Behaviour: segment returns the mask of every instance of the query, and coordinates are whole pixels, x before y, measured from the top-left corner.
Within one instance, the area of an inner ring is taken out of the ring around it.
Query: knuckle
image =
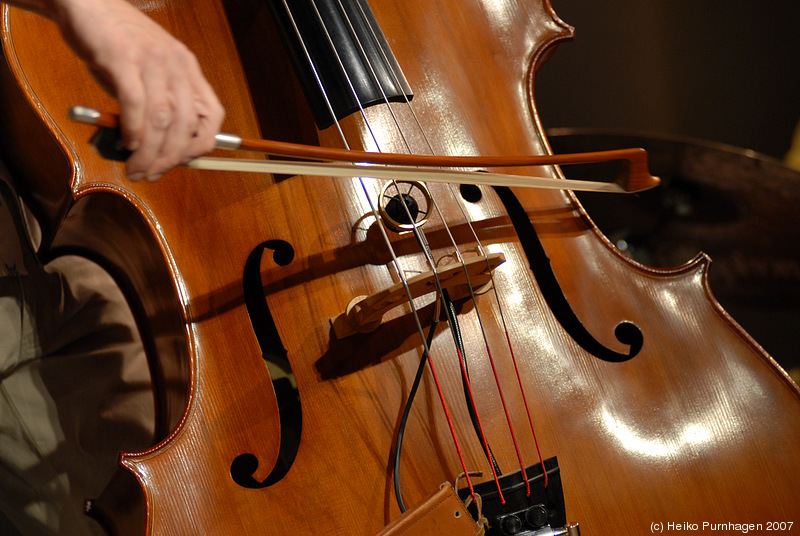
[[[167,130],[172,122],[172,113],[169,106],[163,104],[159,104],[154,107],[150,115],[150,125],[157,130]]]

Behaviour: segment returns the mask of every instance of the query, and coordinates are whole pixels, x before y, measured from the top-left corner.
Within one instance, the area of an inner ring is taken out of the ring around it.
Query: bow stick
[[[347,177],[362,176],[387,179],[426,180],[432,182],[452,182],[498,186],[533,187],[537,188],[618,193],[635,193],[658,186],[660,179],[649,174],[646,150],[638,148],[556,155],[502,156],[445,156],[366,152],[239,137],[235,135],[222,133],[216,135],[218,149],[251,151],[276,156],[290,157],[313,161],[264,160],[202,157],[188,162],[185,166],[195,169],[300,175]],[[579,164],[626,160],[629,173],[615,182],[606,182],[459,170],[446,168],[492,168]],[[118,116],[81,106],[73,106],[69,112],[70,119],[104,128],[118,128]]]

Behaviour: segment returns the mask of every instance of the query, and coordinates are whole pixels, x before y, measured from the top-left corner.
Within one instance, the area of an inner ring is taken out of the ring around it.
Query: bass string
[[[404,271],[383,225],[378,224],[379,228],[385,244],[392,258],[392,262],[404,288],[423,347],[423,355],[432,356],[425,337],[423,327]],[[458,439],[453,419],[431,357],[428,362],[462,469],[467,476],[468,487],[473,498],[475,497],[474,488],[469,475],[462,448]],[[327,31],[324,20],[316,6],[316,2],[311,1],[317,17],[325,32],[325,36],[338,62],[344,76],[348,83],[375,145],[379,149],[379,144],[362,105],[345,69],[331,37]],[[416,223],[401,194],[401,203],[415,235],[422,246],[423,254],[434,275],[437,291],[442,295],[442,286],[435,268],[434,260],[423,231]],[[320,90],[324,96],[328,110],[335,124],[345,147],[349,149],[350,147],[337,118],[317,70],[304,44],[304,53],[314,73]],[[375,221],[380,223],[382,218],[375,204],[372,200],[363,177],[357,177]],[[287,13],[291,19],[299,40],[304,41],[285,0],[284,4],[287,8]],[[392,180],[395,190],[400,192],[396,182]],[[492,469],[499,489],[499,482],[493,467]],[[485,447],[486,443],[485,434],[481,431]]]
[[[466,360],[452,325],[448,324],[453,337],[466,390],[474,412],[482,445],[487,457],[500,500],[505,505],[505,500],[498,476],[499,469],[493,457],[477,406],[467,369]],[[365,63],[369,69],[373,81],[380,91],[385,108],[389,113],[406,151],[410,154],[412,150],[406,134],[389,102],[386,92],[369,56],[364,47],[350,17],[341,0],[337,0],[340,11]],[[446,308],[446,299],[437,272],[438,263],[434,258],[424,231],[414,219],[396,181],[392,180],[391,184],[397,193],[401,204],[416,236],[423,248],[427,261],[436,280],[437,291]],[[445,230],[455,253],[457,262],[461,264],[469,292],[474,302],[475,298],[474,288],[458,244],[453,235],[450,227],[436,200],[436,196],[431,193],[431,202]],[[477,318],[493,370],[520,466],[524,475],[524,466],[494,363],[492,358],[480,313],[476,307]],[[357,94],[341,61],[340,68],[350,87],[354,98],[362,111],[362,117],[376,145],[380,149],[376,137]],[[430,154],[435,154],[433,147],[413,108],[407,95],[402,91],[403,103],[410,111],[427,146]],[[397,87],[401,87],[400,78],[394,68],[394,62],[390,61],[382,47],[378,47],[391,76]],[[474,236],[477,236],[473,227],[459,198],[454,198]],[[433,360],[429,358],[428,363],[439,391],[441,391]],[[355,1],[363,21],[368,19],[361,2]],[[332,39],[328,38],[328,43],[338,60],[339,54]],[[372,25],[366,24],[376,43],[380,41]],[[325,23],[316,7],[316,3],[312,1],[320,23],[324,28]],[[471,490],[472,485],[466,465],[462,465]],[[452,195],[453,190],[452,183],[449,186]],[[445,405],[445,411],[449,418],[449,413]],[[456,447],[460,450],[456,436]],[[442,404],[446,404],[442,394]],[[526,490],[530,494],[529,484]]]
[[[423,343],[424,355],[431,356],[428,362],[458,456],[464,474],[469,475],[462,448],[458,439],[453,420],[427,343],[417,309],[414,304],[407,278],[383,225],[378,225],[399,277],[406,293],[420,337]],[[433,274],[438,294],[443,296],[443,288],[435,264],[434,258],[423,229],[416,222],[395,181],[390,182],[399,195],[400,203],[412,228],[414,234],[422,248],[423,255]],[[376,147],[381,150],[373,129],[341,59],[340,55],[327,29],[325,21],[321,15],[315,1],[311,3],[319,23],[322,27],[329,45],[334,54],[343,75],[358,106],[363,120]],[[320,91],[324,94],[328,109],[346,148],[351,148],[344,135],[320,77],[316,76]],[[375,204],[373,203],[363,177],[357,177],[376,222],[381,222],[382,218]],[[480,433],[484,448],[488,450],[488,444],[481,425]],[[397,120],[393,115],[397,127],[407,148],[408,144]],[[467,475],[467,480],[470,492],[474,498],[474,490],[471,480]],[[362,53],[374,76],[374,71],[367,55]],[[352,24],[340,3],[340,8],[344,14],[352,31]],[[494,467],[492,467],[494,478],[500,492],[499,482]],[[305,54],[315,72],[317,71],[309,54]],[[377,81],[384,98],[384,102],[388,102],[385,91]],[[358,36],[353,32],[354,36],[363,52],[363,47],[358,40]],[[302,40],[302,36],[298,34],[298,39]]]
[[[504,309],[498,293],[493,271],[488,265],[488,260],[483,245],[471,220],[468,215],[462,199],[451,182],[447,187],[477,245],[477,253],[487,259],[487,271],[490,277],[491,286],[511,360],[513,364],[518,386],[522,397],[538,458],[544,477],[544,487],[548,486],[548,475],[545,467],[519,367],[505,318]],[[476,306],[475,311],[495,380],[502,403],[522,474],[525,475],[525,467],[509,413],[486,333],[480,311]],[[414,107],[406,94],[402,92],[402,98],[424,140],[430,154],[436,154],[426,130],[422,125]],[[438,213],[457,255],[457,261],[465,265],[461,252],[446,220],[441,214],[435,196],[432,195],[432,202]],[[411,152],[409,145],[384,92],[379,79],[372,70],[374,80],[383,93],[386,107],[390,112],[409,153]],[[394,63],[387,58],[384,48],[378,47],[395,85],[401,86],[400,78],[394,69]],[[361,52],[371,69],[372,65],[358,38],[341,0],[337,0],[341,10],[350,26],[351,32],[361,48]],[[472,301],[477,304],[473,285],[468,272],[465,267],[464,272]],[[367,18],[362,3],[356,0],[355,4],[360,11],[363,18]],[[379,40],[372,25],[366,25],[375,41]],[[526,495],[530,497],[530,483],[525,477]]]
[[[373,80],[380,91],[402,141],[409,153],[411,149],[402,127],[390,105],[384,89],[342,3],[338,0],[339,7],[353,37],[360,49],[361,54],[370,70]],[[318,71],[312,59],[286,0],[283,0],[284,6],[311,69],[344,145],[349,149],[349,145],[337,118]],[[325,21],[315,2],[311,2],[326,39],[338,62],[343,75],[358,106],[365,124],[376,146],[379,147],[375,134],[356,91],[345,69],[333,40],[328,32]],[[498,390],[506,415],[506,419],[523,476],[525,471],[517,439],[513,428],[497,371],[479,310],[476,308],[477,317]],[[444,299],[441,283],[438,278],[434,259],[423,230],[416,222],[403,196],[398,194],[401,205],[422,248],[426,259],[436,280],[437,292]],[[430,354],[419,317],[411,296],[407,281],[391,242],[382,225],[379,225],[385,243],[392,257],[393,263],[406,291],[423,345],[426,355]],[[503,313],[492,271],[489,270],[491,281],[507,342],[522,394],[537,450],[539,448],[521,378]],[[471,491],[472,486],[460,446],[432,360],[428,360],[451,431],[455,445]],[[460,197],[456,195],[454,186],[450,183],[449,190],[475,239],[478,253],[483,254],[484,249],[471,222],[468,217]],[[436,201],[435,197],[431,195],[431,202],[442,222],[456,254],[458,262],[464,263],[459,247]],[[403,92],[403,98],[431,153],[434,153],[432,145],[408,97]],[[474,396],[470,385],[464,357],[456,341],[456,346],[460,364],[472,405],[476,408]],[[358,177],[375,220],[381,221],[382,217],[371,199],[363,179]],[[478,425],[485,452],[492,462],[491,452],[478,415]],[[466,268],[463,268],[471,298],[475,302],[475,292]],[[494,479],[502,502],[505,502],[503,498],[494,464],[490,463]],[[399,85],[399,78],[394,69],[392,62],[386,61],[390,74]],[[391,181],[393,187],[400,194],[396,181]],[[359,2],[355,3],[364,16],[363,7]],[[371,25],[367,25],[376,40],[377,38]],[[529,482],[525,479],[528,496],[530,492]],[[547,474],[544,470],[546,487]],[[543,466],[540,452],[539,459]],[[378,47],[384,55],[383,49]]]
[[[282,0],[283,5],[302,48],[303,54],[314,76],[316,82],[320,90],[345,148],[351,149],[335,113],[316,66],[305,44],[303,37],[295,20],[293,13],[286,0]],[[424,355],[430,355],[430,349],[426,341],[423,328],[411,292],[407,279],[402,269],[397,255],[383,225],[377,225],[392,260],[391,262],[394,267],[402,284],[412,311],[417,330],[421,337]],[[462,468],[467,475],[468,473],[462,450],[439,382],[435,370],[431,367],[435,379],[439,397],[442,403],[447,418],[448,424]],[[362,177],[357,177],[375,220],[379,223],[382,219],[375,205],[371,200],[368,189]],[[474,491],[471,481],[468,480],[470,491],[474,497]],[[362,116],[369,125],[362,106],[361,107]],[[370,131],[373,138],[375,134]]]
[[[303,49],[303,54],[315,77],[316,81],[340,138],[345,148],[349,150],[351,147],[343,131],[318,70],[309,52],[287,0],[283,0],[283,4],[290,19],[297,37]],[[404,271],[401,267],[399,258],[383,225],[377,225],[383,240],[391,257],[393,265],[401,281],[410,304],[418,330],[423,340],[424,349],[428,354],[430,350],[425,342],[424,331],[416,308],[413,302],[411,291]],[[364,108],[346,71],[332,39],[327,31],[324,19],[317,8],[316,2],[312,0],[311,4],[322,27],[325,32],[325,36],[338,62],[346,81],[349,85],[349,90],[353,93],[361,115],[376,146],[379,146],[377,139],[366,115]],[[376,222],[381,222],[382,218],[378,209],[371,197],[363,177],[357,177],[373,216]],[[422,235],[421,229],[411,220],[416,236]],[[432,262],[428,250],[424,248],[424,253],[428,262]],[[410,219],[410,211],[405,203],[400,204],[405,208]],[[437,284],[441,288],[439,280]]]
[[[466,387],[467,395],[474,409],[477,426],[484,450],[490,462],[490,466],[501,503],[505,502],[497,473],[498,469],[491,453],[484,429],[478,413],[474,393],[470,384],[469,376],[466,367],[466,362],[457,338],[454,335],[459,362]],[[341,14],[349,27],[349,31],[359,48],[362,57],[370,70],[373,81],[379,89],[383,97],[383,101],[390,114],[402,141],[409,153],[411,149],[404,131],[390,105],[385,91],[369,57],[364,48],[349,16],[341,1],[337,0]],[[508,408],[494,361],[489,345],[480,311],[476,308],[477,317],[487,353],[504,410],[507,422],[520,466],[521,474],[525,475],[525,470],[517,439],[511,421]],[[454,237],[446,219],[439,208],[436,198],[432,194],[431,201],[443,224],[457,257],[456,261],[461,263],[472,300],[475,301],[475,292],[457,242]],[[326,38],[337,60],[344,76],[350,86],[350,90],[362,113],[362,117],[378,147],[379,145],[358,96],[340,59],[334,43],[325,29]],[[424,230],[419,227],[411,216],[410,211],[403,197],[398,196],[418,239],[422,245],[429,263],[432,267],[432,271],[436,277],[433,257],[424,234]],[[459,197],[455,195],[453,185],[449,185],[450,192],[459,208],[479,247],[479,254],[483,252],[482,246],[472,223],[466,216],[466,211]],[[433,155],[434,151],[432,145],[413,108],[407,96],[403,93],[404,102],[413,116],[429,150]],[[387,60],[383,48],[379,47],[390,73],[398,87],[401,86],[398,75],[394,69],[393,62]],[[316,4],[312,2],[320,24],[325,28],[325,22],[317,9]],[[375,42],[379,41],[372,25],[367,25]],[[366,20],[366,15],[360,2],[354,2],[361,12],[361,16]],[[444,302],[444,296],[437,276],[437,286],[439,294]],[[518,379],[518,385],[523,386],[519,375],[519,369],[515,362],[515,369]],[[530,485],[526,478],[526,494],[530,496]],[[510,337],[506,328],[505,332],[507,343],[510,344]],[[396,182],[392,181],[393,187],[399,192]],[[429,360],[429,366],[434,367],[433,361]],[[469,472],[464,468],[468,479]],[[435,379],[435,371],[432,367],[432,371]],[[496,295],[496,286],[492,285],[494,289]],[[452,324],[449,328],[454,331]],[[529,416],[531,412],[526,408]],[[454,437],[456,444],[458,439]],[[500,307],[499,299],[496,298]],[[319,89],[324,92],[324,88]],[[535,442],[536,437],[534,432]]]

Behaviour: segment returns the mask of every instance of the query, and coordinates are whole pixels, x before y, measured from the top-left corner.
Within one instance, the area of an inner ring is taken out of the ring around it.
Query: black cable
[[[402,496],[400,481],[400,469],[401,453],[404,431],[415,395],[418,388],[429,356],[428,352],[424,352],[420,360],[415,379],[408,397],[400,423],[395,441],[394,458],[394,483],[396,499],[401,513],[406,511]],[[427,348],[430,348],[436,328],[439,321],[437,314],[432,322],[427,339]]]
[[[429,354],[425,351],[421,358],[412,387],[410,391],[398,429],[395,441],[394,456],[394,484],[396,499],[401,513],[406,511],[402,496],[400,481],[400,465],[403,437],[409,414],[425,368]],[[478,422],[477,413],[470,397],[467,381],[468,371],[464,346],[454,305],[445,288],[442,296],[447,316],[450,323],[455,343],[460,350],[467,376],[462,375],[462,383],[465,394],[467,407],[476,433],[480,439],[480,426]],[[480,440],[480,443],[488,460],[492,464],[497,475],[503,475],[490,447]],[[439,314],[435,314],[427,338],[427,348],[431,347],[434,333],[439,321]]]
[[[495,472],[499,477],[502,473],[489,445],[484,443],[481,432],[481,429],[476,410],[469,392],[468,379],[469,374],[465,348],[462,337],[455,307],[446,289],[443,289],[443,299],[448,320],[450,323],[455,343],[459,349],[466,373],[462,372],[462,385],[469,414],[476,434],[487,458],[494,468]]]

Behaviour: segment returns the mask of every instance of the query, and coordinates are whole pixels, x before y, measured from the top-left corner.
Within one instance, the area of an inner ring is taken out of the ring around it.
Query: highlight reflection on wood
[[[342,313],[353,296],[372,295],[392,286],[403,274],[430,271],[429,261],[480,248],[506,260],[494,269],[493,291],[455,303],[460,337],[453,336],[449,319],[432,333],[431,353],[468,469],[492,474],[465,402],[457,344],[463,346],[478,410],[497,465],[508,475],[540,461],[527,416],[529,408],[543,458],[557,457],[568,521],[579,523],[585,534],[643,534],[657,522],[762,523],[800,518],[795,494],[800,470],[800,393],[786,375],[716,302],[707,283],[708,259],[702,255],[675,269],[651,269],[626,259],[601,235],[569,192],[428,185],[439,210],[423,227],[426,239],[385,230],[371,209],[384,183],[376,179],[323,181],[308,177],[175,169],[156,183],[128,183],[121,164],[101,159],[87,143],[94,127],[69,122],[65,112],[75,103],[115,112],[115,105],[60,42],[53,24],[4,5],[3,36],[8,65],[1,104],[9,166],[27,186],[27,198],[43,222],[46,249],[87,251],[105,260],[134,302],[155,367],[163,441],[145,452],[122,453],[121,466],[136,478],[144,497],[146,518],[137,525],[104,497],[95,504],[129,534],[296,534],[373,535],[401,514],[392,494],[394,437],[421,357],[421,336],[406,305],[388,311],[377,330],[340,339],[332,337],[329,319]],[[414,93],[413,101],[373,106],[342,120],[340,127],[351,149],[400,153],[459,155],[536,155],[550,152],[533,103],[534,73],[553,46],[573,34],[545,0],[370,0],[376,18]],[[251,137],[343,148],[337,127],[318,131],[265,3],[255,0],[136,3],[193,49],[228,111],[224,130]],[[429,369],[424,374],[405,431],[400,471],[404,501],[413,508],[464,472]],[[302,414],[292,439],[270,374],[291,369]],[[426,338],[434,319],[433,296],[422,296],[418,309]],[[514,446],[493,372],[497,372],[521,455]],[[641,347],[634,353],[620,325],[641,333]],[[234,459],[251,463],[252,475],[232,477]],[[586,348],[601,347],[622,359],[602,359]],[[536,172],[561,178],[560,169],[550,167]]]

